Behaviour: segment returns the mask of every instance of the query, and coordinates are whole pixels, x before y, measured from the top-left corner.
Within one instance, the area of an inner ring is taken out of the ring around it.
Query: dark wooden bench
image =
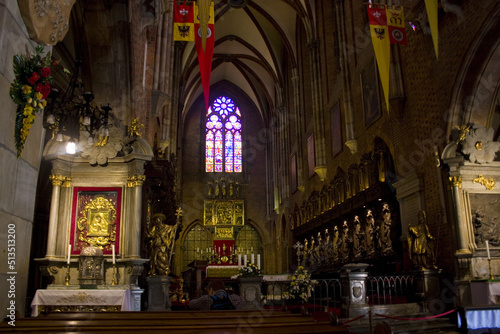
[[[270,333],[274,334],[285,333],[349,333],[346,326],[334,326],[329,322],[324,321],[318,322],[311,317],[280,311],[253,310],[251,311],[214,311],[208,312],[200,311],[158,312],[134,312],[54,313],[33,318],[16,319],[16,327],[9,326],[5,321],[0,324],[0,332],[49,333],[79,332],[96,333],[150,332],[195,333]]]

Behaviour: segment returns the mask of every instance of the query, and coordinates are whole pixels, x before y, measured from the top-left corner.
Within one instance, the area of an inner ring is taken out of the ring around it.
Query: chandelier
[[[90,91],[86,91],[83,82],[81,74],[82,60],[76,60],[75,65],[75,70],[63,95],[54,87],[49,95],[49,103],[45,111],[44,126],[52,131],[52,138],[59,142],[66,142],[66,153],[71,154],[76,154],[76,145],[80,137],[80,132],[85,131],[89,133],[88,140],[88,145],[105,145],[109,134],[109,121],[112,109],[109,105],[98,107],[90,103],[94,100],[94,94]],[[99,138],[99,140],[95,142],[95,138]]]

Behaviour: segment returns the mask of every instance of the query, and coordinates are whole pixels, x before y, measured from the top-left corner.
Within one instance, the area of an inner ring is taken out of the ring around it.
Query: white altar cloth
[[[500,296],[500,282],[480,281],[471,281],[471,289],[472,305],[476,306],[485,305],[495,305],[497,301],[496,300],[496,296]]]
[[[77,306],[82,305],[115,306],[121,306],[121,311],[130,311],[130,290],[58,290],[48,290],[38,289],[31,304],[32,311],[30,316],[35,317],[38,315],[38,306],[55,306],[60,305]]]

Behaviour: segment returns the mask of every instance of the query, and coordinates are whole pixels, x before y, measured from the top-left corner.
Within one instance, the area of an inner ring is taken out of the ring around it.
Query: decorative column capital
[[[138,186],[142,186],[143,182],[145,181],[146,177],[145,175],[132,175],[134,176],[129,176],[127,179],[127,186],[130,188]]]
[[[59,186],[66,187],[66,188],[71,186],[70,181],[71,183],[71,179],[72,178],[61,175],[54,175],[54,174],[49,176],[50,180],[52,181],[52,185],[55,186]]]
[[[462,180],[461,176],[451,176],[453,177],[449,177],[449,179],[453,187],[458,187],[460,190],[462,187]]]

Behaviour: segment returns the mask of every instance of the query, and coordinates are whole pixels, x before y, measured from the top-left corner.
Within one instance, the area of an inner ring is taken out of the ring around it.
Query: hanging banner
[[[195,6],[195,15],[194,19],[195,29],[195,40],[199,63],[201,80],[204,94],[204,98],[206,110],[208,111],[209,101],[210,78],[215,37],[214,39],[214,3],[211,1],[207,18],[200,18],[200,14],[198,6]],[[207,21],[207,26],[203,27],[203,22]]]
[[[193,42],[195,41],[194,20],[194,10],[192,5],[186,5],[186,1],[181,2],[174,2],[174,26],[173,30],[174,36],[174,41],[184,41]]]
[[[403,45],[407,45],[407,41],[405,28],[404,11],[402,6],[399,10],[394,7],[392,8],[387,8],[386,12],[387,18],[388,27],[390,39],[391,44],[395,43]]]
[[[368,2],[367,7],[369,19],[371,36],[378,67],[381,82],[383,90],[384,97],[386,104],[387,110],[389,110],[389,82],[390,60],[390,44],[389,29],[387,23],[386,9],[384,5],[369,4]]]
[[[436,57],[438,60],[438,0],[425,0],[425,4],[431,33],[434,46]]]

